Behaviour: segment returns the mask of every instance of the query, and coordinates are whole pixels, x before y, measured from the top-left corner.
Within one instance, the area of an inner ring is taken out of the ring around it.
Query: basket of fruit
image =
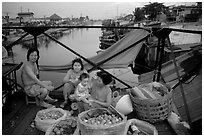
[[[118,134],[119,135],[124,133],[125,126],[127,121],[126,117],[122,114],[115,110],[113,110],[109,108],[108,109],[104,108],[94,108],[96,109],[92,109],[83,112],[78,115],[78,128],[81,134],[84,135],[114,135]]]
[[[156,128],[151,124],[147,122],[139,120],[140,119],[129,119],[126,124],[124,135],[158,135],[158,132]]]
[[[172,90],[163,84],[157,82],[153,82],[151,83],[140,85],[131,89],[130,96],[134,110],[135,110],[139,119],[147,121],[153,123],[165,120],[167,118],[168,118],[171,113],[172,109]]]
[[[46,132],[49,127],[61,120],[66,118],[68,113],[64,110],[60,108],[51,108],[47,109],[41,110],[36,114],[35,121],[36,128],[44,132]]]
[[[56,123],[47,129],[45,136],[46,135],[73,135],[76,129],[77,125],[77,118],[73,117],[68,117],[68,118],[61,120]]]

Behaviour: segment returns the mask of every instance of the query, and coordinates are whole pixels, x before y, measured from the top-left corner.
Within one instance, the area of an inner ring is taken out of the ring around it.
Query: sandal
[[[47,108],[49,108],[56,107],[48,103],[44,102],[43,102],[39,105],[42,107]]]
[[[47,101],[51,103],[57,102],[59,100],[55,99],[52,99],[52,98],[48,96],[44,99]]]

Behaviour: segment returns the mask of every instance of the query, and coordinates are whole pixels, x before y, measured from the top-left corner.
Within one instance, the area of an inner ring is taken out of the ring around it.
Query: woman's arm
[[[37,78],[33,71],[32,70],[29,66],[25,66],[25,70],[26,72],[29,76],[31,78],[39,85],[45,88],[50,91],[51,91],[55,88],[53,86],[49,86],[45,84]]]
[[[100,105],[105,107],[109,107],[111,105],[112,99],[112,95],[111,90],[108,86],[107,92],[108,92],[106,100],[106,102],[102,102],[97,100],[92,100],[92,102],[94,102]]]
[[[71,70],[68,70],[64,78],[63,79],[63,83],[68,83],[66,82],[70,81]]]

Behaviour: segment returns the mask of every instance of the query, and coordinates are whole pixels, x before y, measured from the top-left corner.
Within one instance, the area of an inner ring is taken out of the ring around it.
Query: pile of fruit
[[[52,110],[54,111],[45,112],[41,113],[38,115],[41,120],[56,120],[63,116],[63,113],[59,111],[56,111]]]
[[[110,125],[114,124],[119,123],[122,121],[122,118],[118,116],[117,116],[114,114],[104,113],[106,114],[101,114],[97,116],[96,114],[94,117],[86,117],[82,118],[82,122],[83,121],[88,124],[95,125]]]
[[[54,126],[50,134],[51,135],[72,135],[76,129],[77,125],[77,121],[75,119],[71,118],[69,119],[61,120],[60,122],[55,125]]]

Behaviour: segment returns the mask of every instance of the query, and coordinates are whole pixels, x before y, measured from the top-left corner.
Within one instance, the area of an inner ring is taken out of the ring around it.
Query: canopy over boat
[[[141,48],[143,43],[142,42],[148,37],[150,33],[147,31],[143,29],[135,29],[137,30],[133,30],[130,32],[123,38],[114,44],[109,48],[103,52],[99,54],[87,59],[89,60],[97,65],[101,64],[100,65],[100,67],[104,69],[123,68],[128,67],[129,64],[132,63],[138,54]],[[42,65],[40,66],[40,70],[49,71],[56,71],[65,72],[69,69],[71,68],[71,62],[67,64],[59,66],[48,66]],[[92,65],[84,61],[84,65],[86,69],[88,69],[92,68]]]
[[[185,106],[186,110],[187,117],[190,123],[195,120],[202,118],[202,86],[202,63],[201,59],[202,53],[200,50],[196,50],[189,53],[178,58],[173,57],[173,62],[168,62],[162,65],[162,55],[163,51],[161,49],[160,53],[159,67],[155,68],[157,72],[157,82],[162,75],[164,81],[168,82],[172,82],[177,81],[176,85],[180,84],[179,94],[174,91],[173,98],[177,107],[181,108],[183,111],[183,106]],[[37,28],[32,28],[28,31],[31,33],[35,32],[35,36],[41,33],[45,34],[47,36],[58,43],[62,46],[71,51],[78,56],[83,58],[86,69],[91,69],[93,66],[97,68],[99,67],[103,69],[123,68],[128,66],[138,55],[143,43],[148,37],[152,35],[151,33],[141,28],[134,30],[130,32],[123,38],[117,42],[105,51],[93,57],[87,59],[81,56],[77,53],[64,45],[63,43],[59,42],[47,34],[43,32],[45,30],[49,28],[43,28],[45,29],[38,32],[32,30]],[[188,30],[164,28],[151,28],[155,36],[158,37],[158,47],[162,49],[165,44],[165,40],[170,35],[171,31],[184,32],[189,33],[202,34],[202,31]],[[65,72],[71,68],[72,61],[66,65],[56,66],[40,66],[40,70],[51,71],[58,71]],[[185,93],[182,84],[186,84],[190,83],[186,88],[186,90],[191,89],[187,92],[190,94]],[[18,41],[24,37],[23,35]],[[129,84],[128,87],[133,88]],[[196,112],[197,115],[192,116]],[[144,79],[144,76],[149,74],[146,73],[143,77]],[[153,78],[148,78],[149,81]],[[178,87],[174,86],[175,90]],[[180,92],[182,97],[179,97]],[[183,103],[185,104],[182,106],[180,105]],[[178,101],[182,100],[183,98],[183,102]],[[185,101],[187,97],[188,101]],[[169,42],[170,47],[172,47]],[[125,83],[126,87],[128,85]],[[162,45],[159,43],[162,42]],[[173,50],[170,51],[173,53]]]

